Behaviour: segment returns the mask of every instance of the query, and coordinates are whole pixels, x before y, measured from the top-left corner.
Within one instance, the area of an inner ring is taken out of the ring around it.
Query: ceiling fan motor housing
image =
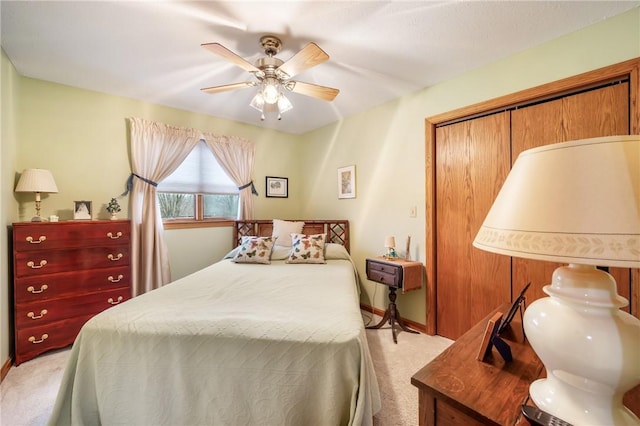
[[[260,38],[260,43],[266,54],[271,57],[276,55],[281,50],[282,44],[281,40],[277,37],[272,35],[266,35]]]

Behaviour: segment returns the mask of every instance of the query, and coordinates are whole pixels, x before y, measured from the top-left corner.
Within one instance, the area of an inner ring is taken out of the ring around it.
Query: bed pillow
[[[232,261],[236,263],[249,263],[270,264],[270,258],[275,239],[270,237],[243,236],[242,240],[237,252]]]
[[[326,263],[324,255],[324,250],[326,234],[303,235],[305,234],[291,233],[292,245],[290,253],[286,263]]]
[[[273,226],[272,237],[277,240],[277,244],[283,246],[292,247],[291,233],[301,234],[305,222],[297,222],[274,219],[273,222]]]
[[[287,247],[276,244],[275,244],[271,253],[271,260],[274,261],[283,261],[288,259],[291,249],[291,247]]]
[[[325,250],[324,254],[325,256],[325,260],[329,260],[333,259],[336,260],[340,259],[345,260],[351,260],[350,256],[346,249],[343,245],[334,243],[329,243],[325,242]]]

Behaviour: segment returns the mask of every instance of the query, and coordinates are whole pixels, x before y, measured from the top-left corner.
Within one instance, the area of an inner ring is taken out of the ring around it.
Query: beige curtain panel
[[[238,212],[238,219],[253,219],[253,194],[258,195],[252,182],[252,178],[254,159],[254,145],[245,139],[235,137],[219,136],[207,133],[202,136],[221,166],[240,189],[240,206]]]

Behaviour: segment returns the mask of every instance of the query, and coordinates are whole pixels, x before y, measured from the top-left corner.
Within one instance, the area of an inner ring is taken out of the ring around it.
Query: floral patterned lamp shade
[[[640,424],[638,418],[622,405],[622,394],[640,383],[640,320],[618,309],[629,302],[617,294],[615,279],[595,266],[640,267],[640,136],[615,136],[553,144],[525,151],[520,154],[472,244],[479,249],[510,256],[570,264],[554,271],[551,284],[543,288],[550,297],[535,300],[525,311],[524,326],[529,341],[547,369],[547,378],[533,383],[530,388],[531,397],[540,408],[572,424]]]

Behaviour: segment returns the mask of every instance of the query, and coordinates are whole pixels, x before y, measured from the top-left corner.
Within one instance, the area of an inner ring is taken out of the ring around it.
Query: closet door
[[[513,162],[523,150],[554,143],[586,138],[625,134],[629,134],[629,82],[592,90],[512,111],[512,138]],[[513,298],[517,295],[527,282],[531,281],[531,286],[527,292],[527,303],[547,295],[542,290],[543,286],[550,283],[553,270],[562,264],[513,258]],[[610,268],[610,272],[617,281],[619,294],[628,299],[630,295],[630,270],[626,268]]]
[[[514,164],[518,156],[523,151],[540,146],[563,141],[562,110],[562,100],[556,100],[519,109],[512,111],[512,160]],[[527,304],[546,295],[543,291],[543,286],[550,284],[553,271],[562,264],[558,263],[538,261],[513,257],[512,262],[512,299],[516,298],[527,283],[532,282],[526,294],[526,300]],[[544,203],[544,199],[539,201]]]
[[[437,318],[436,322],[437,334],[455,340],[503,302],[509,302],[511,293],[511,270],[509,257],[494,254],[474,248],[472,242],[510,170],[510,149],[509,112],[504,112],[436,128],[437,145],[435,149],[436,177],[435,187],[436,199],[436,235]]]

